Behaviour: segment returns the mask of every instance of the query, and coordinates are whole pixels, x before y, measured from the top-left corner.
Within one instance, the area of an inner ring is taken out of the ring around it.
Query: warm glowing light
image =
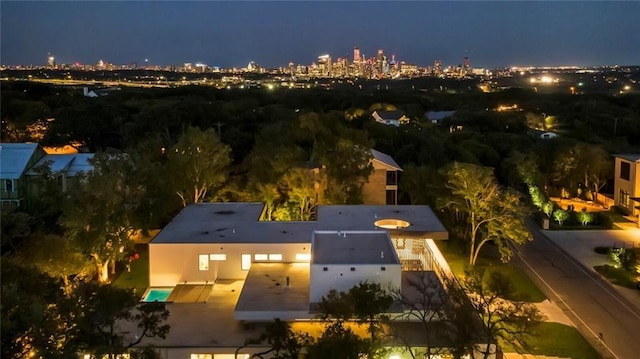
[[[295,259],[298,261],[310,261],[311,257],[311,254],[305,253],[299,253],[295,255]]]
[[[382,219],[375,222],[374,223],[375,226],[380,228],[391,229],[397,229],[406,228],[410,226],[410,223],[406,221],[398,219]]]

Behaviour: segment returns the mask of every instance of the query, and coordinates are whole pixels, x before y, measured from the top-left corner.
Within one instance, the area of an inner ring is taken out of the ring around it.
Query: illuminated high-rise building
[[[384,53],[383,49],[379,49],[377,53],[376,60],[376,70],[380,73],[383,71],[382,66],[383,68]]]
[[[434,71],[435,75],[440,75],[442,72],[442,64],[441,60],[435,60],[434,63]]]
[[[468,56],[465,56],[464,59],[463,65],[463,69],[464,73],[469,73],[471,72],[470,61]]]
[[[354,47],[353,60],[354,63],[359,63],[361,60],[360,49],[358,47]]]
[[[332,70],[332,60],[330,55],[326,54],[318,57],[318,68],[322,75],[326,75],[331,74]]]
[[[50,54],[48,54],[47,63],[47,67],[50,68],[54,68],[56,66],[55,57]]]

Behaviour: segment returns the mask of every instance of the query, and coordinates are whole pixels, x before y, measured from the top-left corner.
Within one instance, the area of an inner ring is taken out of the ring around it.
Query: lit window
[[[310,261],[311,257],[311,254],[299,253],[298,252],[295,257],[297,261]]]
[[[209,255],[207,254],[199,254],[199,270],[203,271],[208,270],[209,270]]]
[[[213,261],[226,261],[227,259],[226,254],[210,254],[210,260]]]
[[[264,261],[268,260],[268,255],[266,254],[255,254],[254,257],[255,260],[258,261]]]
[[[250,269],[252,261],[251,260],[251,254],[242,254],[241,257],[241,270],[246,271]]]
[[[272,261],[282,261],[282,254],[269,254],[268,257],[269,260]]]
[[[190,359],[213,359],[213,355],[211,354],[191,354],[190,357]]]

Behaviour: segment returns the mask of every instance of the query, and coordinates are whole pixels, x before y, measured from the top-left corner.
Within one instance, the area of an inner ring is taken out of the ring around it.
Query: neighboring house
[[[149,288],[142,297],[144,301],[158,300],[168,302],[171,330],[165,340],[152,340],[142,344],[152,344],[163,358],[232,358],[234,353],[243,358],[266,349],[265,344],[245,346],[246,338],[259,336],[261,325],[277,318],[290,322],[295,331],[298,325],[309,331],[321,324],[315,321],[317,304],[330,289],[345,291],[363,281],[378,283],[385,288],[406,291],[410,276],[429,276],[439,286],[444,276],[451,275],[448,265],[436,246],[436,241],[449,239],[447,231],[428,206],[327,205],[318,207],[317,221],[261,221],[265,208],[264,203],[197,203],[184,208],[149,244]],[[407,309],[396,302],[388,312],[395,321]],[[425,346],[424,338],[414,346]]]
[[[425,113],[426,118],[432,123],[435,124],[439,125],[441,124],[443,120],[453,117],[456,111],[430,111]]]
[[[80,173],[88,173],[92,171],[93,167],[89,161],[95,155],[92,153],[75,153],[71,154],[48,154],[37,162],[27,174],[29,176],[36,176],[40,175],[37,169],[41,166],[49,165],[49,169],[60,185],[61,190],[65,192],[76,187],[78,184],[77,180]],[[37,186],[32,191],[33,195],[37,195]]]
[[[376,122],[388,125],[392,125],[397,127],[401,124],[409,123],[409,118],[404,115],[401,111],[396,110],[394,111],[374,111],[371,115]]]
[[[74,186],[79,173],[91,171],[92,167],[88,160],[95,154],[89,153],[57,154],[47,154],[37,143],[2,143],[0,149],[0,165],[1,195],[2,206],[30,206],[32,198],[38,196],[39,186],[36,176],[39,176],[38,168],[47,163],[49,164],[52,173],[57,179],[63,192]]]
[[[46,155],[44,150],[34,143],[2,143],[0,146],[0,170],[1,194],[0,199],[2,207],[18,207],[23,205],[28,195],[28,190],[26,174],[38,161]]]
[[[552,139],[557,137],[558,135],[557,133],[550,131],[545,131],[530,129],[529,132],[532,136],[542,139]]]
[[[119,88],[112,88],[92,89],[87,88],[89,87],[84,87],[83,90],[83,96],[92,98],[106,96],[110,94],[110,92],[114,91],[115,90],[119,90]]]
[[[619,207],[631,215],[636,216],[640,216],[640,154],[614,154],[615,162],[614,185],[614,199],[615,205]]]
[[[363,187],[363,203],[374,205],[394,205],[398,204],[398,194],[399,172],[402,170],[392,157],[384,153],[372,149],[372,160],[373,170],[366,183]]]

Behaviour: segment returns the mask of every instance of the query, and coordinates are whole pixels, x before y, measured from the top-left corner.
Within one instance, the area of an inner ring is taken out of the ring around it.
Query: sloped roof
[[[35,143],[2,143],[0,146],[0,178],[7,179],[19,179],[26,169],[27,164],[39,145]]]
[[[640,162],[640,154],[615,154],[612,156],[617,157],[624,159],[628,161],[635,162]]]
[[[398,120],[404,116],[403,112],[399,110],[394,110],[396,111],[373,111],[381,118],[387,120]]]
[[[391,168],[398,171],[402,171],[401,167],[400,167],[390,155],[383,153],[374,149],[371,150],[374,159]]]
[[[425,113],[427,119],[432,120],[441,120],[452,116],[456,111],[430,111]]]
[[[50,163],[50,169],[52,173],[65,172],[67,176],[73,177],[80,172],[87,172],[91,171],[93,167],[88,160],[92,158],[95,154],[91,153],[75,153],[73,154],[51,154],[47,155],[41,159],[29,170],[28,175],[36,175],[37,173],[35,169],[40,166],[48,162]]]

